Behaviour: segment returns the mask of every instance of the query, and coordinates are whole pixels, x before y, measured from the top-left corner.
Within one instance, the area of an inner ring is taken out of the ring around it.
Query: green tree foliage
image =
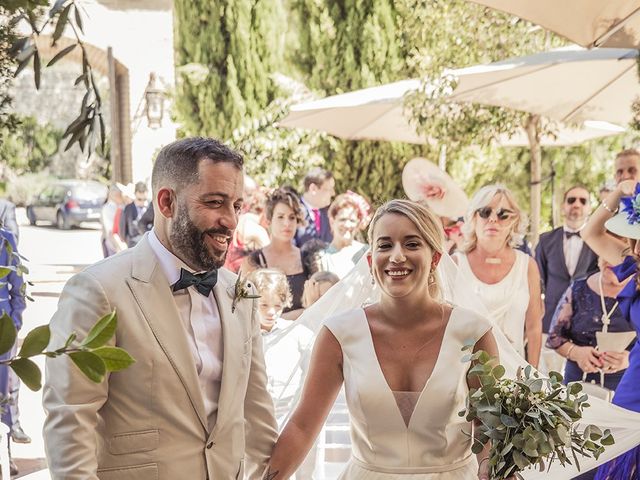
[[[324,166],[323,158],[335,152],[338,142],[328,135],[318,132],[280,128],[276,126],[276,122],[285,116],[294,100],[276,99],[256,117],[244,122],[233,132],[230,143],[244,155],[247,173],[261,185],[272,188],[284,185],[291,185],[295,187],[301,184],[303,175],[313,166]]]
[[[226,139],[245,120],[257,114],[277,96],[276,87],[270,76],[281,67],[284,47],[284,31],[286,24],[281,0],[227,0],[216,2],[205,0],[175,0],[174,7],[176,26],[176,61],[180,75],[175,98],[175,112],[185,135],[206,135]]]
[[[365,2],[360,0],[336,1],[298,0],[294,5],[296,15],[307,20],[300,32],[299,68],[308,76],[309,87],[329,95],[382,84],[407,78],[415,74],[415,69],[407,61],[411,47],[403,32],[404,19],[393,0],[374,0]],[[390,198],[403,195],[401,184],[401,170],[406,161],[419,154],[428,152],[428,148],[385,142],[363,141],[345,141],[336,153],[327,157],[325,167],[333,172],[336,178],[338,191],[354,189],[370,198],[377,203]]]
[[[0,137],[4,137],[4,141],[0,143],[0,157],[7,167],[16,175],[21,175],[40,172],[48,167],[52,156],[58,151],[58,147],[64,133],[51,125],[39,125],[35,117],[22,117],[12,133],[8,132],[8,128],[0,126]]]
[[[12,101],[9,89],[12,76],[16,66],[15,59],[10,55],[9,51],[12,44],[15,40],[15,36],[13,30],[9,24],[0,20],[0,145],[5,142],[14,131],[17,124],[17,119],[15,115],[10,112]],[[7,13],[4,8],[0,7],[0,17],[5,16]]]
[[[82,72],[75,81],[75,85],[82,84],[85,89],[85,94],[82,101],[79,114],[62,135],[68,139],[66,150],[76,143],[89,156],[98,148],[104,153],[106,141],[106,129],[102,111],[102,100],[85,45],[82,40],[84,30],[82,9],[76,4],[76,0],[57,0],[50,5],[49,0],[6,0],[0,7],[0,17],[6,20],[9,27],[19,25],[21,34],[14,35],[10,42],[0,41],[0,58],[6,54],[18,64],[10,77],[15,77],[25,68],[31,65],[33,69],[35,88],[40,89],[42,69],[53,65],[76,48],[80,50],[82,58]],[[71,31],[76,42],[64,47],[50,59],[43,59],[35,41],[42,33],[51,33],[51,46],[55,48],[65,31]],[[0,78],[10,78],[1,74]]]

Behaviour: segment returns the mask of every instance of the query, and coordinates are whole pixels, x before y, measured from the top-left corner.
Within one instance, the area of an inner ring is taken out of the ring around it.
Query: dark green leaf
[[[27,358],[18,358],[11,361],[10,366],[26,386],[33,391],[38,391],[41,387],[41,372],[37,365],[31,360]]]
[[[132,365],[136,361],[125,350],[117,347],[101,347],[96,349],[92,352],[100,357],[105,364],[107,371],[117,371],[125,369]]]
[[[10,274],[14,270],[8,267],[2,266],[4,267],[0,267],[0,279],[3,278],[4,278]]]
[[[4,313],[0,317],[0,355],[4,354],[11,350],[16,340],[17,335],[17,331],[12,319],[8,314]]]
[[[81,16],[81,15],[77,6],[74,6],[74,14],[76,23],[81,32],[84,33],[83,26],[83,22]]]
[[[31,330],[27,335],[24,340],[18,356],[21,357],[30,357],[42,353],[49,343],[51,334],[50,333],[50,329],[48,325],[42,325]]]
[[[529,465],[529,462],[524,455],[522,455],[519,451],[515,450],[513,452],[513,459],[518,468],[521,470],[525,468]]]
[[[73,4],[67,5],[59,16],[56,25],[52,38],[53,42],[53,45],[55,45],[57,41],[62,35],[67,24],[70,10]]]
[[[76,48],[76,43],[65,48],[59,52],[48,62],[47,67],[49,67],[53,65],[62,58]]]
[[[117,316],[115,311],[113,311],[101,318],[92,328],[89,332],[86,338],[82,343],[82,347],[93,348],[98,348],[103,346],[112,338],[116,330],[117,324]]]
[[[34,82],[37,90],[40,88],[41,78],[41,62],[39,54],[37,50],[36,50],[33,57],[34,78]]]
[[[80,83],[87,80],[87,77],[84,73],[82,74],[76,78],[75,83],[74,81],[74,86],[76,86]]]
[[[614,437],[610,434],[601,439],[600,443],[605,446],[609,446],[614,444],[615,442]]]
[[[69,354],[69,357],[88,379],[96,383],[102,382],[106,373],[106,366],[102,359],[97,355],[91,352],[74,352]]]
[[[32,57],[35,52],[35,48],[28,57],[24,60],[20,62],[14,74],[14,77],[17,77],[24,68],[26,68],[30,62],[31,57]]]
[[[508,427],[516,427],[520,424],[517,420],[510,416],[505,414],[501,414],[500,419],[503,425],[504,425]]]
[[[493,376],[498,379],[502,378],[506,372],[504,367],[502,365],[498,365],[493,368],[492,373]]]

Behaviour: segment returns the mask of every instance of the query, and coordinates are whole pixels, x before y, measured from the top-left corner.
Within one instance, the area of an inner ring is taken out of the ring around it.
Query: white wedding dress
[[[491,323],[467,309],[455,308],[452,312],[444,333],[440,350],[433,372],[421,392],[394,392],[390,389],[377,359],[368,322],[363,309],[359,308],[328,319],[325,323],[342,347],[344,383],[351,424],[352,457],[339,479],[344,480],[388,480],[400,477],[407,480],[464,480],[476,478],[477,464],[471,451],[470,424],[457,414],[464,408],[468,390],[465,376],[470,364],[461,362],[462,347],[469,342],[475,342],[491,328]]]

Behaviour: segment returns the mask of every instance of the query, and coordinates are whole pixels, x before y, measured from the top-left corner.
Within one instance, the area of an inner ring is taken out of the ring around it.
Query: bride
[[[383,480],[401,477],[410,480],[466,480],[472,478],[487,479],[488,449],[480,452],[475,459],[471,451],[471,425],[457,415],[463,409],[470,384],[466,376],[469,364],[461,362],[463,346],[472,342],[476,348],[497,356],[498,348],[488,320],[469,310],[442,303],[436,267],[442,255],[444,242],[439,220],[425,207],[407,200],[392,200],[378,209],[369,228],[371,282],[376,284],[381,293],[379,302],[329,318],[319,332],[301,399],[276,444],[264,480],[288,479],[303,460],[321,429],[343,383],[351,419],[352,457],[340,478],[346,480]]]

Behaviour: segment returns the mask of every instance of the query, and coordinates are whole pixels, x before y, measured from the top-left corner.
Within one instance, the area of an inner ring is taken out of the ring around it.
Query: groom
[[[239,297],[233,310],[235,275],[221,268],[242,206],[243,157],[214,139],[187,138],[162,148],[154,165],[152,180],[155,226],[135,247],[96,264],[70,279],[60,297],[58,309],[51,322],[52,344],[56,349],[73,330],[82,340],[97,319],[115,309],[118,314],[118,328],[111,343],[125,349],[137,360],[130,368],[110,375],[102,384],[91,383],[66,357],[47,360],[43,401],[47,416],[44,427],[45,447],[52,478],[70,480],[172,480],[180,478],[222,480],[260,477],[277,436],[272,401],[266,389],[266,378],[259,323],[255,310],[255,299]]]

